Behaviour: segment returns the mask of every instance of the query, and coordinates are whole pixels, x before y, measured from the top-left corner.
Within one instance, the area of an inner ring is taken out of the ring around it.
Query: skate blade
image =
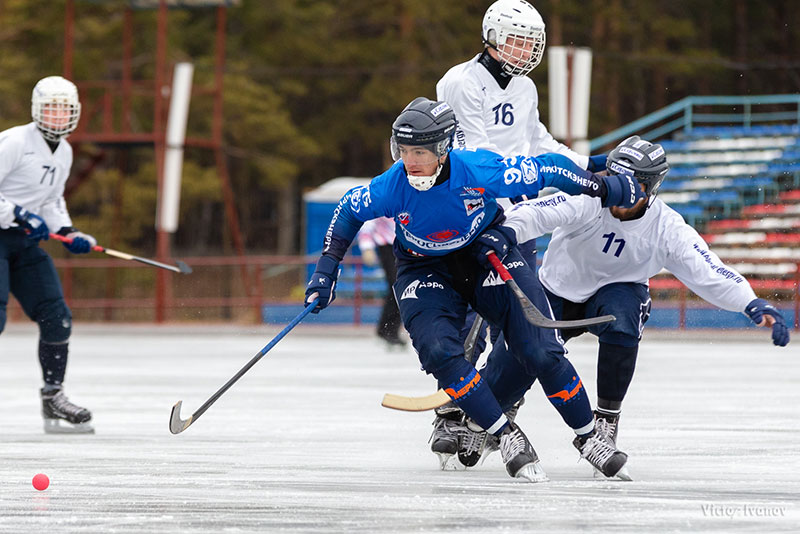
[[[547,482],[549,479],[539,461],[524,465],[515,475],[514,478],[521,479],[528,482],[535,483]]]
[[[453,454],[444,453],[438,452],[433,452],[438,456],[440,470],[444,471],[453,470],[459,470],[458,465],[457,455]]]
[[[59,419],[44,419],[44,432],[48,434],[94,434],[96,429],[88,422],[76,424],[72,424],[66,421]]]
[[[600,471],[596,468],[593,468],[594,472],[594,478],[598,479],[609,480],[618,480],[631,482],[633,480],[628,470],[627,466],[623,466],[617,474],[613,477],[607,477]]]

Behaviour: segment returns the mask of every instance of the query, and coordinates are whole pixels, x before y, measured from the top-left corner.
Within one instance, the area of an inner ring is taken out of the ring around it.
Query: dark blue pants
[[[564,349],[554,330],[539,329],[528,322],[516,297],[495,272],[480,267],[468,250],[437,258],[400,259],[398,263],[398,277],[395,288],[402,318],[424,370],[435,376],[442,388],[452,387],[455,392],[470,392],[482,379],[474,374],[474,367],[464,359],[462,330],[469,305],[491,325],[502,330],[514,362],[532,376],[538,376],[545,392],[570,427],[579,429],[591,421],[591,410],[577,373],[564,355]],[[549,307],[544,291],[535,274],[517,249],[513,248],[503,262],[522,290],[539,309],[549,316]],[[486,421],[490,423],[501,409],[495,406],[495,396],[504,394],[489,387],[491,393],[491,413],[486,412],[487,406],[469,406],[454,399],[465,412],[487,430]]]
[[[40,360],[43,370],[43,376],[46,383],[57,385],[63,381],[66,366],[67,346],[71,331],[71,313],[66,305],[57,272],[49,255],[19,229],[0,230],[0,333],[4,328],[7,317],[7,306],[9,293],[13,294],[28,317],[39,325],[40,333]]]
[[[636,283],[614,283],[601,288],[584,303],[575,303],[557,296],[545,289],[555,317],[560,320],[573,320],[609,314],[616,316],[616,321],[586,328],[562,330],[561,335],[565,341],[587,332],[597,335],[601,344],[598,360],[598,397],[621,402],[632,379],[638,345],[645,324],[648,318],[651,304],[647,286]],[[534,383],[537,377],[528,373],[527,369],[514,363],[514,357],[509,354],[501,338],[494,346],[482,374],[491,388],[507,392],[508,396],[497,397],[505,411]]]

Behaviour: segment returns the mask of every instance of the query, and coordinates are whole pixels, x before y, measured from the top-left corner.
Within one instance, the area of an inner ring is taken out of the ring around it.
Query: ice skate
[[[532,482],[544,482],[549,480],[540,463],[536,453],[526,436],[516,424],[510,423],[504,430],[500,437],[500,451],[507,470],[510,476]]]
[[[616,442],[620,413],[610,413],[599,410],[595,410],[595,419],[596,431],[605,435],[606,439],[612,443],[616,448]],[[616,473],[615,478],[626,481],[633,481],[626,464]],[[604,474],[596,468],[594,468],[594,478],[605,478]]]
[[[42,415],[44,419],[44,433],[94,433],[94,428],[90,423],[92,416],[91,412],[85,408],[76,405],[69,401],[61,388],[48,392],[40,390],[42,402]]]
[[[436,454],[439,460],[441,470],[454,469],[459,467],[450,461],[459,451],[459,440],[463,427],[463,412],[451,403],[436,409],[436,417],[433,423],[434,427],[430,440],[432,452]]]
[[[580,453],[582,458],[586,459],[592,466],[602,473],[605,477],[610,478],[620,475],[627,460],[627,454],[616,449],[615,445],[609,440],[605,429],[597,429],[585,436],[578,436],[574,439],[573,444]],[[603,426],[602,422],[599,426]]]
[[[482,464],[490,454],[499,450],[499,438],[493,435],[487,433],[470,419],[466,418],[458,454],[459,461],[466,467],[471,467],[476,465],[480,462]],[[526,402],[523,397],[509,410],[505,414],[510,423],[514,421],[520,407]]]

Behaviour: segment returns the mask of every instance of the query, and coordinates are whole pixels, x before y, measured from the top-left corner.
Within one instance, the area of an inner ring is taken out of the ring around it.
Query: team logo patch
[[[535,183],[538,179],[538,172],[536,167],[534,163],[528,159],[524,159],[521,164],[522,172],[522,178],[524,183],[529,185]]]
[[[411,299],[417,299],[416,291],[418,286],[419,286],[420,282],[419,280],[415,280],[410,284],[406,287],[401,296],[400,300]]]
[[[573,375],[572,382],[566,385],[564,389],[552,395],[547,395],[553,404],[565,404],[580,394],[583,387],[581,379]]]
[[[396,218],[397,222],[402,225],[406,226],[410,223],[411,219],[410,213],[408,212],[402,212],[398,214],[397,213]]]
[[[484,208],[484,198],[478,198],[476,199],[464,199],[464,205],[466,210],[467,216],[470,216],[476,212],[476,211]]]
[[[443,242],[448,241],[459,235],[459,232],[455,230],[443,230],[428,235],[427,238],[428,239],[435,242]]]

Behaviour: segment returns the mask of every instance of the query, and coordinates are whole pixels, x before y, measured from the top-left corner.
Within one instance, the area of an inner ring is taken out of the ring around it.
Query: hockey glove
[[[476,238],[472,246],[473,254],[481,265],[486,268],[491,269],[491,264],[488,259],[488,255],[493,252],[502,261],[508,253],[517,243],[515,233],[513,229],[499,225],[488,229]]]
[[[30,212],[21,206],[15,206],[14,210],[15,220],[19,226],[25,230],[29,238],[37,241],[49,239],[49,230],[44,220],[39,216]]]
[[[601,155],[589,156],[587,170],[593,173],[597,173],[606,170],[607,154],[599,154]]]
[[[756,325],[761,326],[769,326],[768,320],[763,316],[767,315],[771,316],[774,320],[772,324],[772,337],[774,345],[779,346],[785,346],[789,343],[790,337],[789,332],[782,314],[773,306],[765,300],[760,298],[756,298],[747,305],[745,312]]]
[[[602,177],[601,198],[603,207],[612,207],[631,208],[641,199],[646,198],[646,194],[642,190],[634,176],[623,174],[611,175]]]
[[[318,261],[316,269],[308,283],[305,295],[305,303],[310,304],[316,296],[319,298],[317,306],[310,312],[315,314],[329,305],[335,298],[335,287],[339,272],[338,266],[339,262],[329,255],[322,255]]]
[[[72,240],[71,242],[62,242],[62,243],[68,251],[74,254],[80,254],[89,253],[97,243],[96,239],[92,236],[79,231],[72,227],[62,227],[57,233]]]

